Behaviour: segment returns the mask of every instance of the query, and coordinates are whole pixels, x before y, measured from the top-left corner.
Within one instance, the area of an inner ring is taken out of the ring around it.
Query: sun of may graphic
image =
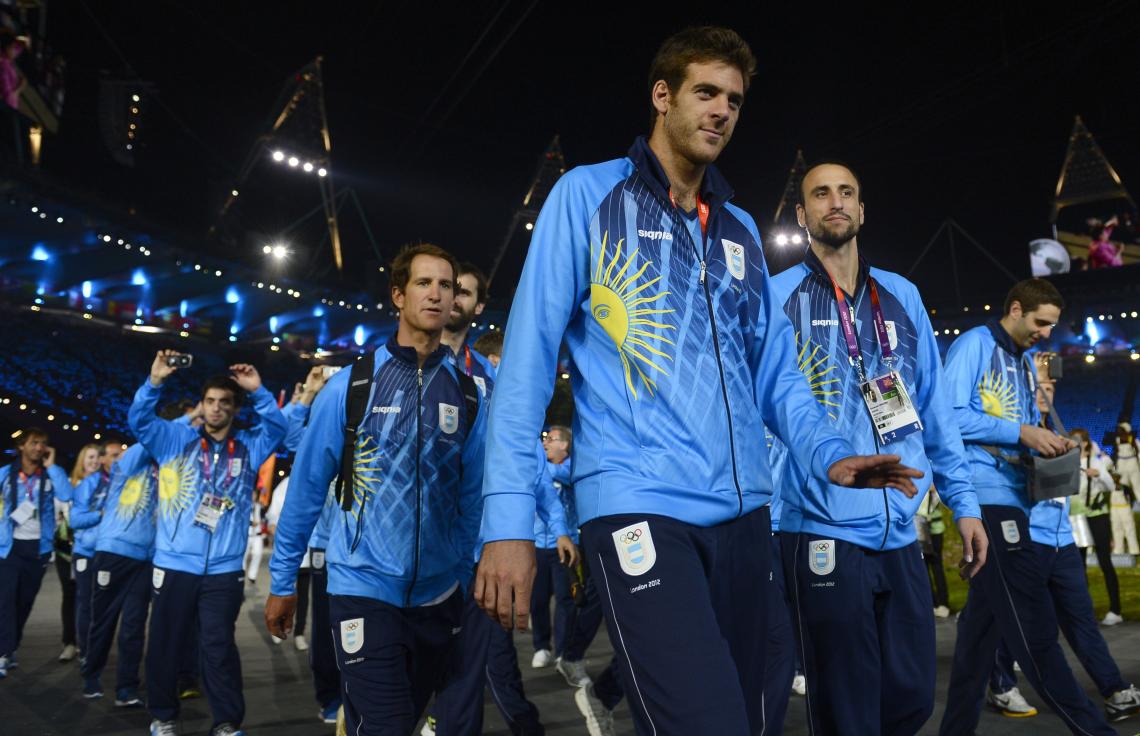
[[[161,512],[164,516],[169,517],[190,507],[195,497],[197,490],[197,475],[191,463],[184,458],[180,456],[172,459],[161,466],[159,474],[159,491]]]
[[[1007,380],[1003,374],[989,371],[984,375],[979,387],[979,393],[982,403],[983,411],[988,415],[1007,420],[1020,420],[1021,414],[1014,386]]]
[[[366,501],[372,498],[374,488],[380,483],[380,475],[378,467],[381,453],[379,448],[371,437],[364,436],[357,439],[354,457],[353,486],[352,492],[355,499],[355,506],[351,513],[355,518]]]
[[[812,392],[818,403],[826,409],[830,418],[836,419],[832,409],[841,406],[833,399],[841,393],[838,377],[831,375],[835,367],[830,362],[828,353],[822,350],[822,346],[816,345],[813,348],[810,337],[801,341],[801,335],[797,332],[794,337],[798,348],[797,363],[800,371],[807,379]]]
[[[607,233],[603,237],[591,278],[591,313],[616,345],[624,371],[626,383],[634,398],[638,398],[638,385],[642,384],[652,397],[657,384],[651,376],[653,370],[667,376],[669,372],[660,364],[665,360],[672,361],[673,357],[662,349],[665,345],[674,346],[673,341],[651,330],[675,330],[675,326],[658,321],[661,315],[670,314],[675,310],[657,308],[659,301],[670,295],[668,291],[650,292],[651,288],[661,280],[660,276],[638,283],[652,261],[647,260],[635,273],[627,275],[639,252],[635,248],[620,266],[623,240],[618,240],[614,246],[612,258],[607,262]],[[631,368],[636,371],[637,379],[633,377]]]

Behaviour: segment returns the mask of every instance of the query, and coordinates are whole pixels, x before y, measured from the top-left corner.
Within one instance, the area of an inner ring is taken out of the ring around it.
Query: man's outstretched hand
[[[916,497],[918,491],[912,480],[923,477],[923,473],[915,469],[902,465],[900,455],[871,455],[869,456],[849,456],[833,463],[828,470],[828,476],[831,482],[839,486],[862,488],[877,488],[888,487],[897,489],[910,498]]]

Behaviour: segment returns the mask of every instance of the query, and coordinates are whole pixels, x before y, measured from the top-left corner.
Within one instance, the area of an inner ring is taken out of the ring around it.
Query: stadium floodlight
[[[272,159],[276,162],[282,162],[285,158],[285,154],[280,150],[275,150],[272,154]]]
[[[776,245],[782,247],[788,244],[789,240],[788,236],[780,232],[775,239]]]
[[[323,177],[327,176],[328,173],[326,169],[327,168],[321,167],[317,169],[318,176]]]
[[[797,233],[791,236],[791,242],[796,245],[802,244],[802,236]]]
[[[529,231],[533,230],[534,226],[534,224],[530,222],[527,222],[525,226],[525,230]]]
[[[267,244],[267,245],[263,246],[263,250],[262,248],[264,254],[268,255],[272,253],[273,248],[272,246]]]
[[[295,156],[290,156],[287,162],[290,167],[294,168],[298,166],[300,162],[299,158]]]
[[[283,259],[287,256],[289,252],[285,246],[280,244],[277,244],[272,247],[272,254],[275,259],[279,260]]]
[[[305,162],[302,167],[306,173],[311,173],[314,168],[313,164],[310,162]]]

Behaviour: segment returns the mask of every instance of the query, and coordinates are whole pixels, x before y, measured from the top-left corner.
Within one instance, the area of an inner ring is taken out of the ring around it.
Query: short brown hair
[[[485,356],[496,355],[501,357],[502,353],[504,337],[502,332],[493,330],[485,333],[478,338],[472,345],[473,349]]]
[[[451,265],[453,273],[453,282],[461,271],[458,262],[452,254],[440,247],[431,243],[422,242],[405,245],[396,256],[391,265],[390,288],[404,292],[411,275],[411,266],[415,257],[421,255],[427,255],[445,260]]]
[[[1023,313],[1033,312],[1044,304],[1054,305],[1063,311],[1065,304],[1064,299],[1054,285],[1045,279],[1037,278],[1033,278],[1020,281],[1014,285],[1008,293],[1004,303],[1003,314],[1008,315],[1014,301],[1019,303]]]
[[[480,269],[471,262],[465,261],[460,263],[456,274],[456,279],[464,275],[470,275],[474,277],[477,282],[477,293],[476,295],[477,303],[484,304],[488,301],[488,279],[481,269]]]
[[[659,48],[651,64],[648,82],[650,93],[658,80],[663,80],[671,91],[678,91],[685,79],[689,65],[693,63],[720,62],[736,67],[742,74],[745,93],[756,70],[756,59],[748,45],[740,35],[731,29],[715,26],[694,26],[682,30],[666,39]],[[656,121],[657,113],[651,102],[652,120]]]

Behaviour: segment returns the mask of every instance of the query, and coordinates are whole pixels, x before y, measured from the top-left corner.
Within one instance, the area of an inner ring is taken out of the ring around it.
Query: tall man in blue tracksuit
[[[151,456],[140,443],[128,448],[114,464],[107,494],[101,506],[91,567],[94,583],[91,595],[91,622],[87,648],[80,670],[85,682],[84,693],[102,693],[100,679],[118,626],[118,656],[115,706],[130,707],[143,704],[139,694],[140,677],[139,672],[143,654],[150,594],[151,563],[154,553],[158,468]]]
[[[1101,633],[1089,591],[1085,566],[1073,537],[1069,513],[1070,497],[1039,501],[1031,509],[1029,526],[1032,549],[1045,573],[1048,587],[1061,631],[1071,648],[1104,699],[1106,717],[1111,721],[1123,720],[1140,711],[1140,689],[1124,679]],[[991,681],[1000,680],[999,692],[1006,692],[1018,683],[1011,664],[999,657]],[[1082,487],[1090,480],[1082,477]]]
[[[54,449],[49,446],[49,437],[44,430],[33,427],[22,430],[16,439],[17,459],[0,470],[0,680],[16,667],[15,653],[20,643],[25,624],[31,611],[51,555],[55,523],[54,498],[66,502],[72,499],[72,488],[66,472],[55,461]]]
[[[940,731],[944,736],[973,733],[978,723],[998,641],[1003,639],[1040,697],[1075,734],[1115,734],[1073,676],[1057,639],[1058,621],[1047,587],[1047,571],[1032,546],[1029,528],[1030,500],[1021,455],[1030,451],[1049,458],[1066,452],[1074,443],[1039,425],[1040,415],[1035,398],[1038,389],[1036,369],[1026,351],[1049,337],[1065,303],[1054,285],[1040,278],[1018,282],[1006,296],[1002,317],[963,333],[950,347],[945,368],[955,414],[961,430],[990,545],[989,563],[971,579],[967,603],[960,615],[947,702]]]
[[[712,164],[732,135],[756,61],[746,43],[731,29],[689,28],[664,41],[650,70],[653,133],[635,141],[626,158],[570,171],[554,186],[537,221],[511,313],[490,427],[483,522],[484,548],[475,595],[504,627],[526,628],[535,563],[533,536],[534,487],[541,463],[531,450],[548,405],[560,347],[564,341],[570,354],[577,446],[573,476],[581,533],[623,669],[623,677],[638,733],[743,733],[761,729],[770,522],[766,507],[772,487],[761,423],[772,428],[815,475],[850,487],[897,485],[912,493],[918,472],[901,465],[897,456],[859,457],[824,418],[796,364],[791,327],[772,296],[757,229],[751,217],[730,203],[731,188]]]
[[[327,551],[330,628],[336,640],[348,732],[362,734],[410,734],[444,671],[461,622],[464,595],[472,574],[472,555],[477,537],[486,414],[482,392],[453,366],[451,349],[440,344],[440,334],[449,316],[457,268],[452,256],[435,245],[421,244],[404,249],[392,265],[392,301],[401,314],[396,335],[375,353],[372,380],[362,379],[368,391],[367,408],[355,434],[352,483],[344,489],[351,509],[334,514]],[[296,572],[324,503],[329,485],[341,466],[351,371],[345,370],[334,376],[315,402],[296,460],[270,566],[273,586],[265,610],[267,628],[274,636],[286,637],[294,617]]]
[[[240,661],[233,630],[243,597],[242,569],[257,470],[284,438],[287,424],[270,392],[263,387],[257,370],[247,363],[230,366],[231,375],[215,377],[205,384],[201,401],[205,423],[199,429],[155,416],[163,382],[176,370],[176,352],[164,350],[157,353],[148,378],[137,391],[127,418],[132,430],[159,467],[159,503],[152,577],[152,606],[146,660],[148,709],[153,717],[151,732],[163,736],[176,734],[179,708],[177,682],[185,641],[197,627],[201,675],[214,720],[211,736],[237,734],[245,714]],[[253,429],[235,429],[232,422],[246,394],[250,395],[260,421]]]
[[[91,618],[92,579],[93,573],[91,562],[94,555],[99,523],[106,497],[110,488],[112,468],[124,451],[119,440],[106,440],[100,448],[100,468],[76,485],[73,492],[72,509],[69,518],[70,525],[75,531],[72,555],[72,566],[76,587],[76,602],[75,611],[77,638],[80,650],[85,659],[88,647],[88,636]],[[102,698],[102,689],[84,687],[84,698]]]
[[[924,474],[914,498],[890,489],[845,489],[814,476],[792,458],[776,477],[783,505],[780,530],[781,553],[806,680],[809,727],[813,733],[915,734],[933,712],[936,665],[933,602],[913,518],[932,480],[954,514],[965,545],[965,577],[971,577],[985,562],[987,544],[959,430],[955,423],[934,334],[917,289],[900,275],[869,267],[861,257],[857,237],[865,217],[858,176],[844,164],[820,163],[805,171],[796,210],[798,221],[810,238],[803,262],[772,278],[772,295],[793,325],[800,368],[830,423],[862,453],[893,452]],[[787,455],[787,445],[775,442],[773,455]]]

